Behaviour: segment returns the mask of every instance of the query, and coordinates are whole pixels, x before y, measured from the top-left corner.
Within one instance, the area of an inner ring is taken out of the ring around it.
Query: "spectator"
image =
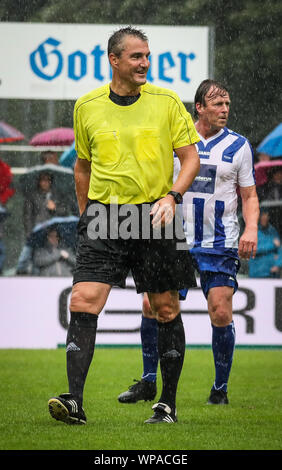
[[[264,185],[263,186],[263,198],[266,200],[282,200],[282,167],[277,166],[279,167],[275,167],[270,171],[269,172],[269,182]]]
[[[269,161],[270,160],[270,156],[268,154],[264,153],[258,153],[258,156],[257,157],[259,162],[265,161]]]
[[[13,196],[15,192],[15,189],[11,186],[13,177],[10,166],[0,159],[0,201],[3,205],[7,202],[9,198]]]
[[[270,220],[276,228],[278,232],[280,237],[282,236],[282,176],[282,167],[275,167],[267,173],[269,178],[267,183],[258,188],[258,196],[261,203],[264,202],[266,205],[266,200],[269,205],[270,215]]]
[[[282,260],[282,252],[279,234],[275,228],[269,223],[269,214],[266,210],[262,210],[260,216],[258,230],[258,244],[256,257],[249,260],[249,276],[253,278],[279,278],[281,274]]]
[[[58,165],[59,163],[59,158],[57,152],[56,152],[49,150],[41,153],[41,160],[42,164],[53,164]]]
[[[3,221],[6,212],[0,201],[0,275],[2,275],[3,268],[5,257],[5,246],[3,240]]]
[[[38,188],[36,192],[31,194],[24,202],[24,224],[26,237],[29,235],[36,224],[43,222],[55,216],[65,216],[72,215],[72,208],[66,205],[67,198],[63,199],[60,195],[57,188],[53,186],[51,174],[41,172],[39,176],[38,184]]]
[[[60,242],[58,233],[56,229],[51,228],[48,232],[45,246],[35,249],[33,258],[34,268],[34,272],[39,274],[41,276],[72,276],[72,271],[75,265],[75,256],[69,248],[64,248],[60,246]]]
[[[9,199],[9,198],[13,196],[15,192],[15,189],[11,187],[12,180],[13,176],[9,165],[4,162],[0,159],[0,218],[0,274],[2,274],[5,258],[5,248],[3,239],[4,231],[4,220],[7,216],[7,212],[5,208],[5,205]]]
[[[76,215],[77,211],[77,207],[72,196],[68,194],[68,197],[61,195],[59,189],[54,186],[52,181],[52,177],[47,171],[39,173],[38,182],[38,186],[35,192],[31,192],[30,196],[25,198],[24,203],[24,211],[23,211],[25,235],[27,239],[35,225],[46,221],[53,217],[65,217],[71,215]],[[31,260],[32,252],[30,247],[25,243],[20,255],[16,271],[18,275],[28,274]]]

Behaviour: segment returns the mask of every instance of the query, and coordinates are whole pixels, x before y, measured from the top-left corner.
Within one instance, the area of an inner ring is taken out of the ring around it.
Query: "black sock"
[[[185,333],[182,321],[181,314],[179,314],[173,321],[166,323],[158,322],[159,331],[158,332],[158,347],[163,386],[161,396],[159,401],[168,405],[174,410],[176,405],[176,397],[177,387],[184,360],[185,350]]]
[[[67,371],[69,386],[69,393],[71,393],[81,406],[82,404],[84,387],[88,371],[90,365],[93,357],[95,346],[97,323],[97,315],[93,314],[77,312],[71,312],[71,317],[67,337],[66,347],[67,365]]]

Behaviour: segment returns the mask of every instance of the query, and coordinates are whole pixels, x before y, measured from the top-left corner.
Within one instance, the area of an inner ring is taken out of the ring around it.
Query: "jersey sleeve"
[[[74,124],[75,148],[78,158],[83,159],[87,159],[85,160],[91,161],[91,154],[89,142],[86,127],[83,120],[83,112],[82,105],[79,100],[75,103],[73,121]]]
[[[193,144],[197,143],[200,139],[196,130],[194,123],[190,114],[186,109],[184,105],[178,96],[176,94],[172,95],[171,112],[171,134],[172,138],[173,150],[184,146]]]
[[[240,187],[246,187],[255,185],[254,162],[253,152],[250,144],[247,140],[242,148],[241,163],[238,174],[238,183]]]

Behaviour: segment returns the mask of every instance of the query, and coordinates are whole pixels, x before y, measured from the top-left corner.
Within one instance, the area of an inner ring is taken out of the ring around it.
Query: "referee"
[[[178,249],[186,238],[176,233],[177,224],[175,214],[177,203],[182,203],[182,195],[192,183],[199,170],[199,158],[194,144],[199,141],[192,119],[175,92],[146,83],[150,54],[147,37],[141,30],[127,27],[114,32],[108,42],[108,55],[112,71],[112,82],[90,92],[77,100],[74,110],[74,126],[77,157],[75,168],[75,178],[77,197],[81,217],[78,226],[78,243],[77,256],[70,307],[70,322],[67,335],[66,350],[69,392],[48,400],[51,417],[69,424],[86,424],[86,418],[83,406],[83,392],[88,370],[93,358],[98,316],[105,304],[113,286],[125,287],[126,278],[130,270],[134,279],[137,293],[148,292],[151,306],[158,323],[158,346],[162,379],[162,391],[158,402],[153,406],[154,414],[145,423],[176,422],[176,392],[185,354],[185,337],[177,291],[196,285],[189,250]],[[173,185],[173,150],[181,162],[181,171]],[[123,230],[128,212],[134,215],[131,219],[131,237],[126,235]],[[174,227],[173,236],[168,236],[167,226]]]

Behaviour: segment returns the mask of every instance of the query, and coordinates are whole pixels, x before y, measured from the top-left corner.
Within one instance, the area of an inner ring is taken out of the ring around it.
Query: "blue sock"
[[[142,378],[146,380],[146,381],[155,382],[157,373],[158,361],[158,340],[157,342],[158,334],[158,328],[156,319],[145,318],[142,314],[141,329],[142,355],[143,355],[143,373]]]
[[[227,392],[227,386],[233,358],[233,354],[235,345],[235,330],[233,320],[230,324],[225,327],[217,327],[212,324],[212,347],[214,359],[215,369],[215,381],[212,389],[220,389]]]

